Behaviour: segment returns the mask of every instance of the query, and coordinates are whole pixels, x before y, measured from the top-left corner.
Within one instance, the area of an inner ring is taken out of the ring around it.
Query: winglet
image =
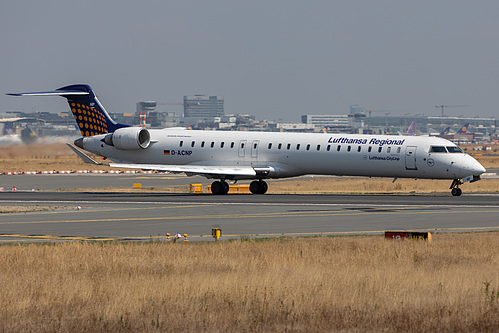
[[[84,153],[80,150],[72,145],[68,143],[65,143],[85,162],[85,163],[97,165],[102,165],[109,166],[109,164],[107,163],[101,163],[97,162]]]

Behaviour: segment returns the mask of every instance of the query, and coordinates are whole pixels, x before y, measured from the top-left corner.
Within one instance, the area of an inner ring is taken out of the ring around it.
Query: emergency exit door
[[[252,144],[251,151],[251,155],[253,158],[257,158],[258,156],[258,149],[260,140],[254,140]]]
[[[245,157],[245,153],[246,143],[248,141],[244,140],[241,140],[239,144],[239,157]]]

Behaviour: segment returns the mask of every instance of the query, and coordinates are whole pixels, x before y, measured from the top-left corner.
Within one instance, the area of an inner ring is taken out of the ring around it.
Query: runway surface
[[[135,240],[164,239],[165,234],[188,233],[190,241],[211,240],[211,228],[218,225],[223,231],[223,239],[243,237],[266,237],[281,236],[366,234],[381,233],[388,230],[462,231],[499,230],[499,195],[464,195],[460,197],[445,195],[250,195],[239,194],[223,196],[186,194],[142,193],[21,191],[14,192],[0,192],[0,206],[37,206],[40,211],[34,212],[0,214],[0,242],[23,241],[114,239],[130,239]],[[137,181],[117,176],[80,176],[62,175],[45,177],[43,182],[36,178],[38,187],[69,186],[80,187],[81,181],[85,188],[102,187],[104,178],[107,187],[111,181]],[[25,175],[23,179],[15,179],[18,188],[29,188],[28,183],[35,179]],[[193,179],[177,178],[171,180],[183,186]],[[158,183],[159,177],[146,177],[142,182]],[[6,178],[2,178],[1,186],[5,186]]]

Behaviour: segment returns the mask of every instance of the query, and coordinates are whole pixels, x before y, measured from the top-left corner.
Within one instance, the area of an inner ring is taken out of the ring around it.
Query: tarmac
[[[219,196],[208,194],[94,192],[90,189],[106,186],[130,186],[137,181],[137,175],[43,175],[1,176],[0,185],[8,189],[14,182],[19,191],[0,191],[0,206],[34,206],[40,211],[0,214],[0,242],[123,240],[165,240],[165,234],[188,234],[189,241],[213,241],[211,230],[215,227],[223,229],[221,240],[242,238],[379,234],[393,230],[445,232],[486,231],[499,230],[499,196],[495,194],[464,194],[460,197],[453,197],[449,194],[421,195],[282,195],[272,194],[260,195],[242,194]],[[184,186],[192,182],[208,184],[212,181],[199,177],[175,177],[168,179],[169,185]],[[154,187],[168,175],[140,175],[142,186]],[[59,189],[72,189],[87,188],[88,192],[72,191],[52,191]]]

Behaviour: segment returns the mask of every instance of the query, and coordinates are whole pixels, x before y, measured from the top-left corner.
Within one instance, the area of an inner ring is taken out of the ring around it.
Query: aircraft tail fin
[[[89,85],[80,84],[66,86],[52,91],[41,92],[19,93],[12,93],[6,95],[19,96],[60,96],[66,98],[80,130],[82,136],[91,136],[101,134],[111,133],[120,128],[130,126],[123,124],[119,124],[112,119],[97,98]]]
[[[414,129],[415,121],[413,121],[410,125],[406,133],[407,134],[413,136],[414,134]]]
[[[447,135],[449,133],[450,129],[450,127],[448,127],[444,129],[439,135]]]
[[[458,133],[466,133],[470,124],[471,123],[466,123],[466,124],[462,126],[460,130],[459,129]]]

